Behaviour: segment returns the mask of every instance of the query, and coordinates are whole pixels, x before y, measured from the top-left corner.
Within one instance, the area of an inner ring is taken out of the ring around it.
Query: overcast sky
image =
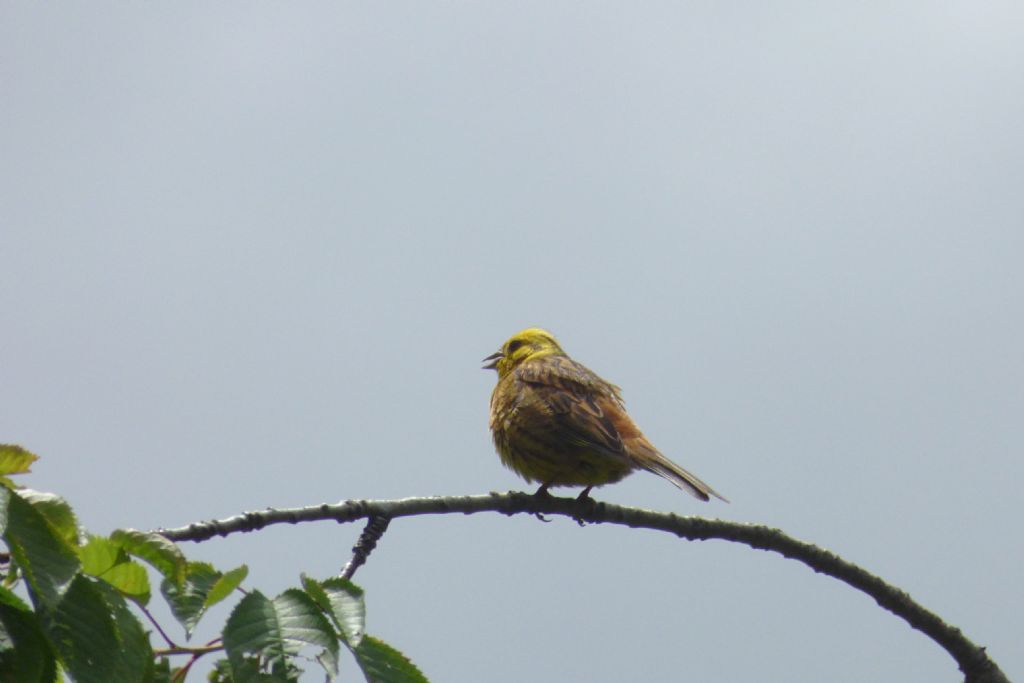
[[[43,456],[24,484],[66,495],[90,530],[174,526],[249,510],[371,497],[477,493],[527,488],[498,462],[487,429],[487,403],[496,377],[478,362],[523,326],[549,327],[572,355],[622,387],[631,413],[654,444],[733,501],[702,504],[647,473],[595,492],[598,500],[772,525],[833,550],[901,587],[983,645],[1011,678],[1024,678],[1024,539],[1020,532],[1024,437],[1024,9],[1018,2],[618,3],[545,2],[3,3],[0,15],[0,441],[19,443]],[[788,560],[723,542],[689,543],[651,532],[491,515],[397,521],[355,579],[368,591],[369,631],[404,651],[434,681],[958,681],[956,665],[941,649],[859,593]],[[360,528],[323,523],[186,546],[189,557],[251,567],[249,586],[274,595],[306,574],[327,577],[344,565]]]

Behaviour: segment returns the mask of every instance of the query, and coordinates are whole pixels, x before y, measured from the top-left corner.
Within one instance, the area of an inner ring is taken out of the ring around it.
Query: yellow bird
[[[728,501],[700,479],[665,457],[649,442],[626,412],[619,389],[567,355],[550,332],[537,328],[528,328],[514,335],[503,344],[500,350],[484,359],[484,368],[497,370],[498,380],[490,401],[490,427],[495,445],[502,462],[529,482],[540,482],[539,495],[552,486],[585,486],[580,498],[587,498],[592,487],[619,481],[637,469],[643,469],[661,476],[704,502],[712,496]]]

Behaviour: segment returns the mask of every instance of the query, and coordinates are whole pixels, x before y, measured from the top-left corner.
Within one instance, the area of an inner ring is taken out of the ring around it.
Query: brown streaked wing
[[[621,402],[606,396],[597,398],[598,405],[622,440],[627,440],[637,438],[643,438],[643,434],[626,411]]]
[[[583,366],[565,357],[548,357],[526,363],[517,371],[519,379],[529,386],[536,399],[541,401],[548,409],[551,435],[563,443],[600,452],[619,459],[628,459],[622,435],[616,424],[626,414],[612,392],[614,388]],[[626,415],[625,419],[634,431],[635,427]]]

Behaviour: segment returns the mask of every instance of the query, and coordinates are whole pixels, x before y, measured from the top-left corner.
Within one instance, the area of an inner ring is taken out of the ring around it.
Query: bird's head
[[[514,335],[506,341],[498,351],[482,360],[486,363],[482,369],[495,369],[498,373],[499,379],[503,378],[522,363],[533,359],[551,355],[564,355],[564,352],[551,333],[540,328],[528,328]]]

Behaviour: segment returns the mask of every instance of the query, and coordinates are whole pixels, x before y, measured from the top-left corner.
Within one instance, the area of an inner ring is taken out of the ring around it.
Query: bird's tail
[[[640,453],[633,456],[635,462],[642,468],[666,479],[681,489],[706,502],[713,496],[728,504],[728,500],[699,478],[681,467],[663,455],[642,438],[642,443],[638,444]]]

